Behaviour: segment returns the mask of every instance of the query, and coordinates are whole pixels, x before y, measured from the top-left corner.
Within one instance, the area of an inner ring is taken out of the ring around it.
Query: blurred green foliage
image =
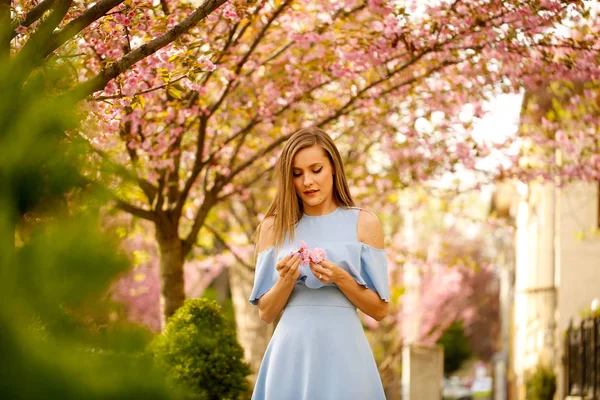
[[[526,380],[526,398],[529,400],[552,400],[556,391],[556,378],[553,369],[548,366],[540,364]]]
[[[77,103],[63,94],[57,86],[65,77],[57,67],[31,68],[24,57],[0,60],[0,327],[0,399],[181,399],[181,394],[167,385],[159,371],[154,369],[146,350],[152,336],[140,327],[111,322],[110,310],[105,299],[107,288],[115,276],[128,268],[126,260],[117,250],[116,241],[99,228],[99,207],[107,200],[100,197],[95,184],[81,174],[88,154],[86,144],[74,132],[78,124]],[[29,75],[16,77],[21,70],[34,71]]]
[[[462,322],[453,322],[446,330],[437,343],[444,347],[444,375],[449,376],[459,370],[465,361],[469,360],[471,358],[472,354],[469,344],[469,339],[465,334]]]
[[[250,388],[246,378],[250,373],[249,366],[243,362],[243,350],[236,339],[235,334],[221,313],[221,307],[214,301],[202,298],[186,300],[184,304],[169,320],[164,332],[156,337],[152,347],[159,365],[164,369],[173,383],[178,383],[188,389],[188,400],[216,400],[249,398]]]

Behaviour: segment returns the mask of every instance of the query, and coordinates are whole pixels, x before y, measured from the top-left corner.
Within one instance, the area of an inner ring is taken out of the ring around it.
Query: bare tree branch
[[[199,7],[180,23],[172,28],[164,34],[137,48],[124,56],[119,60],[100,72],[97,76],[79,85],[72,90],[72,94],[77,98],[84,98],[95,92],[103,89],[109,81],[113,79],[128,69],[139,61],[159,50],[159,49],[176,40],[188,31],[213,11],[227,1],[225,0],[205,0]]]

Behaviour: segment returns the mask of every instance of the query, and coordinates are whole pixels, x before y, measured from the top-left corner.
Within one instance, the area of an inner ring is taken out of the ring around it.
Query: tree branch
[[[227,176],[228,181],[231,181],[232,179],[246,168],[281,144],[291,137],[293,134],[293,132],[286,135],[281,136],[264,148],[256,153],[254,156],[247,160],[235,169],[232,173]]]
[[[112,9],[125,1],[126,0],[101,0],[78,17],[69,22],[67,25],[58,32],[52,34],[52,38],[48,46],[44,49],[43,54],[45,57],[57,49],[95,21],[104,16]]]
[[[253,270],[253,267],[249,264],[243,259],[239,256],[236,253],[226,242],[224,238],[213,228],[210,225],[206,224],[204,226],[210,231],[220,244],[228,250],[236,259],[241,265],[250,270]]]
[[[290,41],[276,50],[262,62],[256,64],[253,68],[242,75],[244,77],[250,76],[260,67],[267,64],[284,53],[288,49],[292,46],[298,42],[295,41]],[[344,11],[344,8],[339,8],[336,12],[332,17],[332,21],[336,21],[339,17],[346,17],[365,8],[368,4],[364,3],[348,11]],[[326,31],[327,27],[334,26],[334,24],[326,24],[324,23],[317,27],[316,32],[317,34],[321,34]],[[314,43],[309,46],[314,48]]]
[[[163,206],[165,197],[164,194],[164,190],[166,182],[166,174],[167,174],[166,170],[163,170],[159,177],[158,182],[159,183],[155,205],[153,206],[154,210],[155,210],[160,213],[163,211]]]
[[[146,196],[151,205],[156,194],[157,190],[151,183],[144,179],[132,173],[126,169],[121,165],[114,163],[107,154],[100,150],[92,146],[89,147],[104,160],[105,164],[110,165],[112,172],[121,177],[130,181],[137,183],[140,188]]]
[[[241,23],[236,22],[230,30],[227,41],[224,46],[222,50],[218,52],[218,57],[214,63],[218,65],[225,56],[229,48],[233,47],[242,36],[243,34],[252,23],[252,19],[256,17],[267,2],[261,2],[259,6],[257,6],[251,18],[248,18],[246,24],[241,27],[240,31],[236,36],[236,32]],[[209,71],[203,78],[201,86],[205,86],[206,84],[214,73],[213,71]],[[194,102],[199,95],[196,91],[194,100]]]
[[[285,0],[271,16],[267,22],[263,27],[254,40],[249,49],[244,55],[241,61],[237,65],[234,73],[236,77],[228,82],[219,99],[214,104],[209,107],[210,115],[215,113],[231,91],[232,86],[237,80],[240,72],[247,61],[256,48],[266,35],[267,30],[291,2],[291,0]]]
[[[250,229],[247,229],[246,224],[247,226],[245,219],[244,221],[240,215],[239,216],[232,201],[227,204],[229,212],[242,231],[243,231],[249,243],[252,243],[252,236],[249,232]],[[248,210],[247,205],[248,207],[248,202],[242,202],[243,206]]]
[[[144,90],[130,95],[125,95],[121,94],[108,96],[103,96],[93,97],[88,100],[92,101],[102,101],[122,98],[129,97],[133,97],[153,92],[154,91],[162,89],[179,81],[187,77],[187,75],[183,75],[173,80],[161,85]]]
[[[216,197],[213,189],[208,193],[199,209],[194,221],[194,223],[188,235],[184,241],[183,239],[182,252],[184,256],[188,254],[196,240],[201,227],[203,226],[208,214],[215,204]]]
[[[310,88],[305,92],[298,95],[294,98],[290,100],[287,104],[271,115],[276,118],[287,110],[292,106],[316,90],[332,82],[332,80],[328,80],[318,84]],[[240,136],[245,135],[249,132],[257,125],[263,121],[257,113],[248,124],[243,128],[239,130],[225,140],[224,142],[220,143],[220,148],[224,147],[233,141]],[[213,152],[209,157],[205,163],[210,163],[216,154],[218,152]]]
[[[271,166],[261,172],[252,179],[246,182],[241,184],[242,187],[247,188],[251,187],[252,185],[261,179],[265,175],[273,171],[274,167],[275,166]],[[221,196],[217,199],[219,202],[224,200],[228,198],[234,194],[234,192],[232,192],[225,195]]]
[[[168,172],[167,181],[167,208],[171,210],[171,204],[177,204],[179,197],[179,173],[181,169],[181,159],[182,157],[181,146],[183,135],[183,133],[181,133],[170,148],[168,153],[173,157],[174,170]],[[172,154],[178,152],[174,155]]]
[[[179,219],[184,205],[194,184],[194,183],[202,170],[205,164],[202,160],[204,147],[206,138],[207,123],[208,121],[207,117],[204,115],[200,117],[200,122],[198,130],[198,134],[197,145],[194,163],[192,168],[192,172],[186,182],[183,189],[180,193],[174,211],[176,219]]]
[[[16,30],[19,26],[23,26],[28,27],[41,18],[45,12],[49,10],[53,5],[55,0],[42,0],[28,12],[22,20],[17,19],[12,22],[11,27],[11,39],[17,36]],[[2,0],[2,1],[10,4],[10,0]]]
[[[166,0],[160,0],[161,7],[163,12],[165,16],[169,15],[170,11]]]
[[[82,99],[97,91],[104,89],[107,83],[128,69],[136,63],[176,40],[188,31],[213,11],[227,1],[225,0],[205,0],[200,6],[185,19],[164,34],[137,48],[126,55],[116,62],[100,72],[97,76],[79,85],[72,90],[72,94],[77,98]]]
[[[133,215],[150,221],[156,221],[156,215],[154,212],[138,208],[120,199],[116,199],[117,207]]]
[[[241,70],[251,55],[265,36],[267,31],[272,24],[281,14],[285,9],[291,2],[291,0],[285,0],[273,14],[268,21],[257,35],[251,46],[242,59],[238,64],[236,68],[235,73],[237,76],[241,71]]]
[[[27,41],[15,58],[14,65],[20,66],[19,75],[24,78],[30,71],[40,65],[45,58],[45,54],[44,50],[52,40],[53,32],[63,19],[67,13],[72,3],[72,0],[55,0],[51,8],[50,14],[46,18],[41,21],[36,30],[32,33]]]

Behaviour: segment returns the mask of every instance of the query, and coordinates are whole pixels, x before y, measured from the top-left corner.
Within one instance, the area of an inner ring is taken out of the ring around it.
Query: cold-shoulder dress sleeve
[[[263,296],[266,292],[272,288],[277,281],[278,277],[276,269],[276,261],[277,251],[275,245],[269,248],[264,250],[258,254],[255,271],[254,284],[249,301],[254,305],[258,305],[258,299]]]
[[[387,259],[385,249],[379,249],[362,243],[360,254],[360,270],[353,274],[358,283],[378,293],[381,299],[387,302],[390,300],[390,293],[387,266]]]

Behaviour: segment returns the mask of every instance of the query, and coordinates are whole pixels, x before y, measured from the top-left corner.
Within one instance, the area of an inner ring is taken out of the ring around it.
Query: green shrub
[[[459,370],[464,363],[466,361],[470,359],[472,354],[469,344],[468,338],[465,334],[464,329],[461,322],[453,322],[446,330],[440,338],[437,343],[444,347],[444,375],[449,376]]]
[[[152,346],[157,364],[165,370],[171,382],[182,385],[188,392],[188,400],[237,399],[248,395],[250,390],[246,377],[250,372],[248,365],[243,362],[243,349],[236,340],[234,332],[227,324],[216,301],[201,299],[188,299],[180,309],[170,318],[163,334],[157,336]]]
[[[538,365],[535,371],[526,381],[526,389],[527,393],[526,398],[529,400],[552,400],[556,390],[556,381],[554,372],[550,367],[543,365]]]

